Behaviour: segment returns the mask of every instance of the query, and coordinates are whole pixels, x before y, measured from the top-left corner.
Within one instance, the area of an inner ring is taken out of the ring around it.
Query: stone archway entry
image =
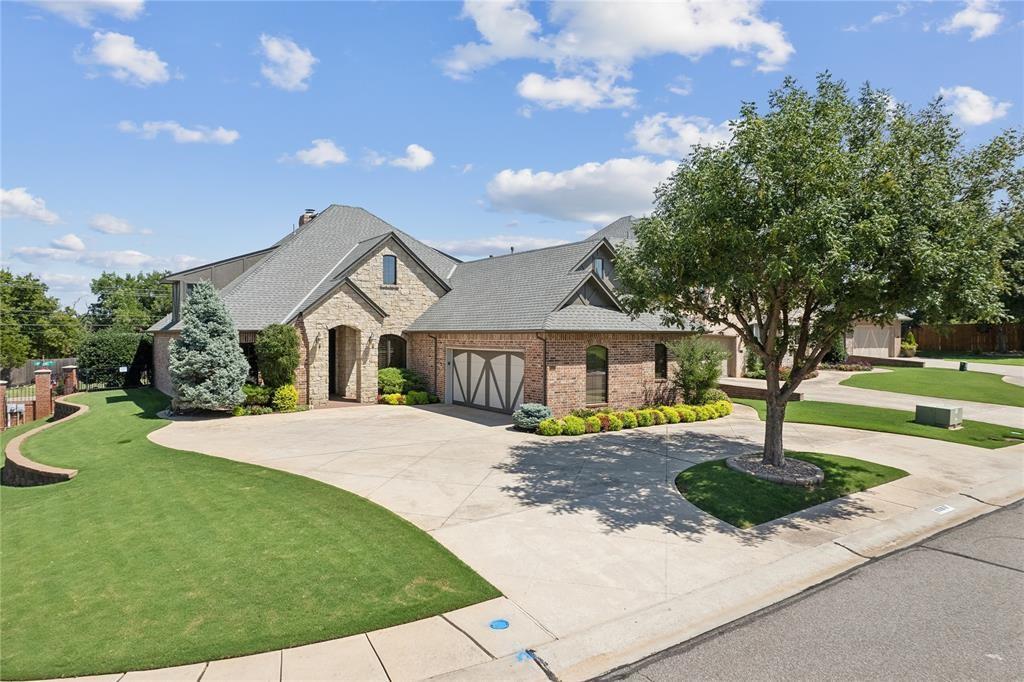
[[[325,379],[328,383],[328,393],[331,399],[359,400],[361,387],[360,330],[351,326],[339,325],[330,330],[328,349],[328,375]]]

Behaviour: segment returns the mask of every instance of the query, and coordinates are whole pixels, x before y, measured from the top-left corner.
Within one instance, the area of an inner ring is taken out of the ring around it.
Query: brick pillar
[[[62,370],[64,374],[63,379],[64,394],[67,395],[77,392],[78,388],[77,366],[72,365],[70,366],[64,366]]]
[[[35,399],[34,418],[38,419],[46,418],[53,414],[52,392],[51,387],[51,370],[47,369],[40,369],[35,371]]]
[[[7,381],[0,380],[0,410],[3,410],[0,413],[0,432],[7,428],[7,414],[6,391]]]

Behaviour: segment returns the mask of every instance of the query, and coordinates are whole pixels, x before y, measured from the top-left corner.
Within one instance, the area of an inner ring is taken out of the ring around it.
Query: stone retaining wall
[[[738,398],[766,400],[767,392],[766,388],[720,382],[718,387],[726,393],[730,398]],[[798,401],[802,399],[802,393],[794,391],[789,400],[794,401]]]
[[[72,404],[59,399],[54,402],[54,415],[52,420],[40,427],[18,436],[10,441],[5,448],[5,461],[0,476],[0,483],[7,486],[24,487],[43,485],[67,481],[77,475],[77,470],[50,466],[31,461],[21,453],[21,444],[27,438],[41,431],[56,425],[63,419],[77,416],[86,412],[88,408],[82,405]]]

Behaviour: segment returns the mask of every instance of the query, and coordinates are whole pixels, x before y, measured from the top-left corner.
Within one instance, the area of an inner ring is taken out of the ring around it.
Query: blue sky
[[[122,272],[182,267],[265,247],[289,231],[303,209],[338,203],[362,206],[415,236],[467,258],[577,239],[617,216],[649,210],[653,188],[695,142],[720,140],[742,101],[759,101],[788,74],[809,85],[824,68],[855,86],[866,80],[918,108],[942,91],[971,145],[1021,123],[1024,109],[1024,5],[1008,2],[758,2],[674,4],[148,2],[106,0],[91,2],[2,2],[0,129],[4,267],[40,274],[63,300],[84,307],[88,281],[104,269]]]

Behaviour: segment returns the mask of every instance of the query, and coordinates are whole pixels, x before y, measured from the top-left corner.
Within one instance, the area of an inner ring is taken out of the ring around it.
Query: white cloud
[[[115,32],[94,32],[92,49],[86,54],[77,53],[77,58],[81,63],[108,68],[112,77],[127,84],[143,87],[168,81],[170,77],[166,62],[162,61],[156,51],[141,48],[137,46],[133,37]]]
[[[266,61],[261,65],[261,73],[273,86],[290,91],[303,91],[309,88],[308,80],[312,75],[314,66],[319,60],[307,49],[301,47],[289,38],[269,36],[263,33],[260,37],[263,55]]]
[[[35,5],[82,27],[90,27],[95,16],[102,14],[107,14],[124,21],[134,20],[141,14],[144,8],[144,0],[38,0]]]
[[[333,140],[325,138],[312,140],[312,147],[299,150],[292,155],[283,155],[279,161],[293,161],[307,165],[319,167],[342,164],[346,162],[348,158],[344,150],[336,145]]]
[[[54,224],[60,221],[59,216],[46,208],[45,200],[30,194],[25,187],[17,187],[9,190],[0,188],[0,217],[9,219],[24,218],[50,224]]]
[[[688,155],[695,144],[712,145],[732,139],[728,122],[716,124],[706,118],[695,116],[686,116],[670,117],[664,112],[645,117],[636,123],[630,133],[637,150],[650,153],[682,159]]]
[[[582,76],[549,78],[537,73],[528,73],[518,84],[517,91],[520,96],[537,104],[546,109],[571,108],[581,111],[596,108],[620,108],[634,106],[637,90],[614,85],[614,78],[604,77],[593,79]]]
[[[692,79],[686,76],[680,75],[673,79],[666,87],[667,90],[672,93],[681,96],[686,96],[692,93],[692,87],[693,83]]]
[[[11,254],[26,262],[33,263],[45,263],[49,262],[74,263],[104,269],[113,269],[118,268],[128,270],[143,268],[165,268],[182,269],[198,263],[199,259],[185,255],[178,255],[167,257],[157,257],[134,250],[94,251],[83,249],[77,250],[65,247],[29,247],[12,248]]]
[[[963,8],[939,26],[939,31],[950,33],[958,32],[963,29],[971,29],[970,40],[975,40],[992,35],[1003,20],[1003,15],[998,11],[995,3],[987,0],[967,0]]]
[[[519,235],[499,235],[494,236],[459,240],[431,241],[430,245],[444,252],[465,258],[484,257],[490,255],[503,255],[509,253],[513,247],[517,252],[564,244],[566,240],[554,238]]]
[[[433,153],[420,145],[414,143],[407,146],[405,155],[401,157],[390,157],[373,150],[367,150],[364,159],[369,166],[381,166],[386,164],[407,169],[414,172],[419,171],[433,164],[436,158]],[[467,164],[460,169],[463,174],[473,169],[472,164]]]
[[[500,210],[527,212],[564,220],[606,223],[627,214],[640,215],[651,210],[655,187],[669,177],[676,167],[676,163],[670,160],[655,162],[643,156],[632,158],[614,158],[602,163],[592,162],[559,172],[507,169],[498,173],[487,185],[488,197],[493,207]]]
[[[76,235],[72,233],[69,233],[61,237],[54,239],[51,243],[53,247],[74,251],[84,251],[86,247],[83,241]]]
[[[198,125],[193,128],[188,128],[173,120],[163,121],[147,121],[139,125],[129,120],[124,120],[118,123],[118,128],[121,132],[135,134],[144,139],[154,139],[161,133],[169,133],[176,143],[184,144],[193,143],[204,143],[225,145],[234,143],[240,136],[240,132],[222,127],[212,128]]]
[[[89,223],[90,228],[98,232],[110,235],[145,234],[152,234],[152,231],[147,229],[137,229],[126,220],[107,213],[94,214]]]
[[[406,147],[406,155],[403,157],[395,158],[389,161],[390,165],[407,169],[414,172],[419,171],[433,164],[435,159],[434,154],[425,148],[417,144],[411,144]]]
[[[872,16],[867,24],[861,25],[854,24],[846,26],[842,30],[848,32],[858,32],[868,30],[871,26],[883,24],[904,17],[912,8],[911,2],[899,2],[892,11],[884,11]]]
[[[719,48],[755,55],[760,71],[774,71],[783,67],[794,51],[780,24],[760,17],[760,1],[708,2],[697,0],[657,3],[624,3],[556,1],[549,7],[548,22],[554,28],[548,33],[531,13],[526,0],[466,0],[461,17],[473,20],[482,40],[456,46],[442,62],[447,75],[460,80],[479,70],[508,59],[533,59],[552,64],[559,74],[553,78],[520,82],[520,91],[544,93],[553,101],[569,101],[565,106],[587,109],[579,104],[594,98],[594,92],[576,79],[582,74],[593,84],[605,78],[603,102],[632,99],[634,91],[615,85],[616,80],[629,78],[631,65],[638,59],[670,54],[696,59]],[[551,90],[569,91],[563,98],[552,95]]]
[[[52,290],[67,291],[76,291],[88,290],[91,278],[84,275],[76,275],[64,273],[43,272],[38,275]]]
[[[967,125],[982,125],[1003,117],[1007,114],[1011,106],[1010,102],[998,102],[992,97],[976,89],[966,86],[957,86],[949,88],[940,88],[938,94],[948,101],[949,107],[960,121]]]

